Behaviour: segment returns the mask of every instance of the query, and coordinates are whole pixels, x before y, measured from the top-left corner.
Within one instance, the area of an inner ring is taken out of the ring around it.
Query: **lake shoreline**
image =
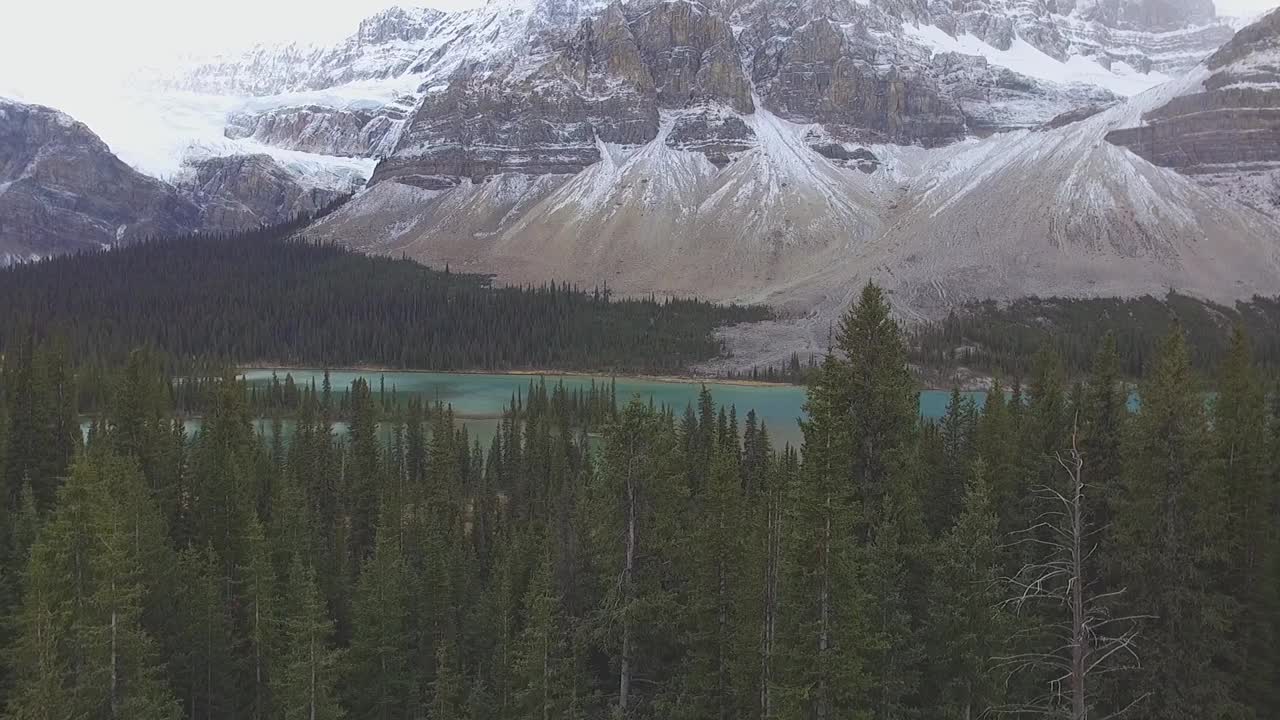
[[[236,371],[295,371],[379,373],[405,373],[418,374],[514,376],[543,377],[586,377],[607,380],[620,378],[677,384],[697,384],[757,387],[803,388],[804,385],[783,382],[671,374],[655,375],[624,373],[608,373],[596,371],[580,371],[529,369],[495,370],[481,369],[446,370],[409,369],[372,365],[360,365],[340,367],[328,367],[300,365],[262,364],[241,364],[236,367]]]

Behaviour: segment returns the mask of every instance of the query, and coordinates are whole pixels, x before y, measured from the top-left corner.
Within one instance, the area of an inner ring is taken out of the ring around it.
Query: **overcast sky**
[[[18,95],[39,103],[43,88],[57,87],[60,94],[87,84],[101,85],[125,74],[132,67],[161,64],[180,54],[201,55],[241,49],[255,43],[294,40],[333,41],[352,33],[360,19],[397,2],[389,0],[6,0],[0,16],[4,30],[0,43],[0,94]],[[1220,15],[1251,16],[1280,4],[1280,0],[1217,0]],[[459,9],[483,4],[483,0],[406,0],[398,4]]]
[[[15,0],[4,2],[0,14],[0,93],[17,88],[33,92],[46,83],[66,84],[108,78],[139,66],[152,65],[183,55],[202,55],[239,50],[257,43],[298,40],[325,42],[336,41],[352,33],[361,19],[392,5],[461,9],[483,4],[484,0],[261,0]]]

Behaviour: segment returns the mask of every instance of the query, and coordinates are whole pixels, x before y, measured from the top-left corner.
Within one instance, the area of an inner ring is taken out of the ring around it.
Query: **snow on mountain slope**
[[[1007,50],[1001,50],[970,34],[951,36],[937,26],[904,24],[903,29],[907,36],[924,44],[934,52],[952,52],[983,57],[991,64],[1013,69],[1024,75],[1059,84],[1075,84],[1096,86],[1123,96],[1132,96],[1169,80],[1169,76],[1159,72],[1140,73],[1124,62],[1115,62],[1109,70],[1085,55],[1072,55],[1064,62],[1053,58],[1020,37],[1015,37]]]
[[[810,18],[826,16],[837,19],[851,56],[908,69],[920,58],[947,51],[983,58],[993,67],[1007,68],[1041,83],[1040,88],[1005,87],[992,110],[979,107],[981,94],[992,81],[979,75],[958,82],[954,63],[947,66],[949,88],[974,120],[972,133],[1033,126],[1075,106],[1100,102],[1099,89],[1128,96],[1166,80],[1165,71],[1191,66],[1231,32],[1204,10],[1204,0],[1179,0],[1155,13],[1138,0],[1097,5],[1059,2],[1043,8],[1005,0],[989,0],[954,9],[931,5],[926,11],[896,0],[841,0],[820,7],[807,0],[778,13],[775,0],[734,3],[718,1],[684,4],[737,29],[737,53],[758,87],[765,79],[761,68]],[[208,126],[222,124],[230,137],[252,137],[269,146],[327,154],[383,157],[394,147],[404,123],[380,118],[368,129],[352,125],[368,118],[312,111],[317,108],[369,112],[445,90],[457,76],[482,81],[514,59],[563,52],[570,59],[580,22],[601,16],[606,0],[491,0],[482,7],[455,13],[422,8],[393,8],[366,19],[348,39],[329,47],[303,44],[257,47],[246,53],[200,63],[164,80],[166,115],[193,115],[204,109],[200,125],[185,134],[207,146],[213,134]],[[168,173],[180,162],[182,129],[174,127],[167,151],[149,150],[146,167]],[[690,37],[702,27],[695,16],[671,32],[676,44],[693,42],[690,55],[675,57],[675,68],[708,50]],[[642,18],[674,4],[657,0],[631,0],[623,6],[628,19]],[[119,137],[123,157],[135,155]],[[633,31],[648,32],[642,19]],[[925,68],[924,75],[945,71]]]
[[[1208,58],[1198,72],[1162,103],[1149,107],[1128,125],[1107,134],[1107,141],[1131,150],[1155,164],[1176,169],[1208,187],[1216,188],[1255,208],[1280,218],[1280,10],[1276,10],[1241,30],[1233,39]]]
[[[962,298],[1012,298],[1028,295],[1128,295],[1174,289],[1225,302],[1241,297],[1280,292],[1280,234],[1274,221],[1233,202],[1168,169],[1159,168],[1103,140],[1108,131],[1121,126],[1164,96],[1157,90],[1081,122],[1048,132],[1019,132],[956,148],[940,166],[937,162],[910,183],[901,212],[877,244],[878,252],[859,263],[867,267],[884,269],[903,304],[934,313]]]
[[[1015,131],[932,148],[884,143],[863,146],[876,161],[870,173],[824,156],[810,144],[818,125],[785,121],[756,101],[747,148],[719,169],[697,151],[671,147],[669,133],[683,111],[663,111],[656,138],[640,146],[600,145],[600,161],[573,175],[502,174],[446,190],[426,191],[391,182],[380,183],[309,231],[319,238],[348,241],[370,251],[412,254],[429,262],[497,274],[505,282],[533,282],[553,276],[587,284],[606,282],[618,292],[695,294],[714,299],[767,302],[783,310],[786,321],[724,330],[736,367],[783,362],[792,351],[821,351],[827,329],[865,281],[873,278],[891,290],[897,310],[910,317],[937,318],[959,302],[1029,296],[1128,296],[1177,290],[1218,301],[1280,293],[1280,228],[1275,221],[1168,168],[1158,167],[1104,138],[1202,83],[1209,73],[1202,68],[1091,116],[1048,129]],[[395,241],[383,245],[360,239],[374,219]]]
[[[1053,293],[1091,295],[1159,292],[1169,287],[1216,299],[1280,292],[1279,233],[1270,219],[1103,139],[1134,124],[1198,80],[1173,80],[1214,50],[1231,28],[1215,19],[1210,0],[976,1],[959,4],[874,0],[629,0],[493,0],[482,8],[458,13],[394,10],[369,19],[346,41],[329,47],[284,46],[204,64],[150,93],[162,120],[138,120],[118,126],[120,137],[150,138],[135,156],[159,172],[186,179],[182,161],[263,151],[314,186],[350,187],[371,176],[370,187],[307,233],[368,250],[495,274],[504,282],[540,282],[553,277],[635,293],[693,293],[716,299],[769,302],[792,316],[787,342],[816,342],[859,284],[872,276],[892,289],[901,311],[934,317],[961,300]],[[225,181],[230,162],[212,164],[204,174]],[[230,216],[251,204],[227,205]]]

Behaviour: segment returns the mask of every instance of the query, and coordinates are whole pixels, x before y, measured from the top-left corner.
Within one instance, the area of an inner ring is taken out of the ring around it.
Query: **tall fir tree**
[[[132,506],[146,496],[141,475],[132,461],[104,452],[80,460],[59,495],[58,507],[32,548],[26,574],[27,586],[19,616],[19,638],[10,662],[18,683],[8,710],[11,718],[93,717],[118,719],[177,720],[179,708],[162,678],[153,640],[142,626],[142,562],[137,548],[165,541],[159,536],[140,538],[135,517],[147,509]]]
[[[239,714],[242,689],[235,622],[230,610],[237,599],[231,593],[225,564],[211,544],[206,544],[203,549],[189,548],[179,556],[178,573],[180,592],[177,603],[182,633],[179,653],[171,660],[169,669],[174,687],[184,705],[186,717],[196,720],[210,720]]]
[[[298,558],[293,562],[286,585],[281,659],[272,681],[275,717],[281,720],[338,720],[346,715],[338,700],[338,689],[341,652],[332,646],[334,625],[328,614],[315,579],[315,573]]]
[[[366,564],[356,589],[353,611],[353,637],[351,647],[346,657],[347,670],[344,683],[346,698],[345,706],[353,716],[373,720],[390,720],[409,716],[415,688],[410,663],[409,635],[407,631],[408,589],[398,535],[391,526],[384,524],[379,530],[373,555]]]
[[[1221,489],[1224,514],[1215,521],[1223,529],[1222,586],[1233,605],[1234,622],[1228,645],[1232,652],[1228,660],[1235,682],[1230,694],[1249,712],[1264,718],[1274,709],[1276,675],[1280,654],[1273,648],[1279,619],[1274,605],[1268,606],[1270,556],[1274,551],[1275,515],[1271,461],[1272,452],[1264,387],[1256,371],[1243,327],[1235,326],[1218,378],[1218,393],[1213,403],[1213,453]]]
[[[1202,395],[1194,378],[1182,330],[1176,327],[1163,341],[1151,375],[1141,389],[1141,404],[1128,437],[1120,497],[1115,508],[1115,542],[1124,549],[1119,560],[1121,577],[1127,588],[1119,614],[1151,616],[1142,631],[1141,668],[1133,674],[1132,684],[1148,697],[1130,712],[1140,718],[1175,720],[1217,716],[1230,706],[1229,682],[1221,664],[1230,620],[1222,614],[1224,599],[1212,569],[1222,561],[1219,527],[1223,510],[1220,493],[1212,474],[1210,436]]]
[[[936,569],[930,580],[930,630],[927,650],[930,654],[931,672],[928,679],[933,691],[934,706],[939,717],[951,720],[971,720],[1005,704],[1005,693],[1001,673],[994,665],[997,657],[1004,653],[1005,642],[1012,628],[1001,606],[998,517],[992,504],[984,464],[980,459],[969,468],[962,508],[954,524],[943,537],[937,551]]]

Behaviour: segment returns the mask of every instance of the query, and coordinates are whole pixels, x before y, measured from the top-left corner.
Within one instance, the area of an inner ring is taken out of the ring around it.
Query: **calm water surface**
[[[388,394],[394,388],[399,395],[410,394],[451,405],[471,433],[486,447],[498,423],[497,419],[514,394],[525,395],[530,383],[544,378],[549,387],[561,383],[569,390],[609,386],[609,378],[580,375],[477,374],[427,372],[330,370],[330,380],[335,392],[340,392],[358,378],[365,378],[376,394],[382,382]],[[798,421],[803,415],[805,389],[799,386],[777,385],[741,385],[721,382],[673,381],[618,376],[615,381],[618,400],[621,404],[638,395],[643,401],[675,408],[679,415],[687,405],[696,402],[701,386],[705,383],[717,405],[736,406],[739,422],[744,421],[747,411],[752,409],[767,426],[775,446],[787,442],[798,444],[801,438]],[[291,373],[295,383],[305,385],[313,381],[319,386],[323,378],[323,370],[255,368],[244,371],[245,379],[254,384],[268,384],[274,372],[282,380]],[[950,392],[930,390],[921,393],[920,412],[929,419],[943,416]],[[980,404],[985,400],[985,392],[966,393]]]

